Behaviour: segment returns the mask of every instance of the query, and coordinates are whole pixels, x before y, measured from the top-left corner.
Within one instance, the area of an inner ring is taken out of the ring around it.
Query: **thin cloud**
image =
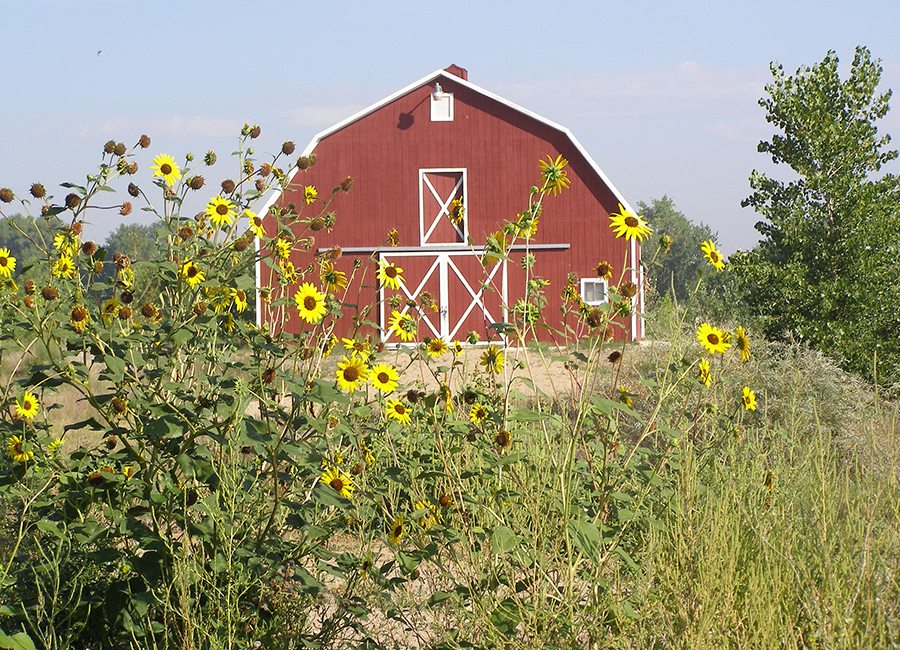
[[[205,116],[187,116],[175,115],[167,118],[117,118],[85,124],[75,131],[78,137],[85,138],[96,136],[109,137],[116,134],[135,133],[150,133],[158,137],[175,137],[196,136],[211,138],[235,136],[243,126],[244,122],[240,120],[227,118],[216,118]]]

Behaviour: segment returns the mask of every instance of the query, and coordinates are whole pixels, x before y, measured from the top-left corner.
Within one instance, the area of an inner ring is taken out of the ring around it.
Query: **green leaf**
[[[10,636],[7,635],[0,629],[0,648],[11,650],[35,650],[35,645],[29,635],[24,632],[20,632]]]
[[[126,367],[126,362],[120,358],[110,355],[104,355],[102,358],[102,362],[106,365],[109,371],[109,375],[113,382],[117,384],[121,383],[123,380]]]
[[[492,537],[492,549],[495,554],[507,553],[514,549],[520,543],[521,538],[517,535],[509,528],[505,526],[500,526],[494,530]]]

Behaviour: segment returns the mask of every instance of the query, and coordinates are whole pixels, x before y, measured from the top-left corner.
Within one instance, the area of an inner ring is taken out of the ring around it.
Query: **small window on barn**
[[[595,306],[607,302],[608,298],[607,293],[608,285],[606,279],[581,278],[581,297],[585,304]]]
[[[452,93],[444,93],[439,83],[436,83],[434,92],[432,93],[430,102],[431,106],[431,121],[453,121],[454,105],[454,97]]]
[[[466,186],[466,169],[419,169],[420,216],[420,245],[454,245],[466,242],[468,236]]]

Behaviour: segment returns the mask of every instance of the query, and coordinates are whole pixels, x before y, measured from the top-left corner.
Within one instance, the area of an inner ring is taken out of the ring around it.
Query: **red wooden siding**
[[[568,160],[569,189],[545,199],[534,244],[568,245],[567,250],[537,250],[535,274],[552,282],[544,291],[549,303],[543,313],[551,325],[559,325],[562,289],[570,272],[582,277],[594,277],[597,263],[605,260],[613,264],[617,282],[628,248],[625,240],[613,238],[608,216],[619,208],[617,198],[565,133],[457,82],[451,77],[440,77],[443,92],[454,94],[454,121],[431,122],[429,104],[434,83],[416,89],[322,139],[315,147],[317,165],[294,176],[291,189],[281,198],[281,204],[303,205],[302,185],[315,185],[323,198],[347,175],[355,179],[350,193],[336,193],[328,210],[336,213],[337,222],[333,233],[315,232],[316,242],[311,252],[295,252],[292,260],[299,270],[307,267],[317,249],[338,245],[345,249],[361,248],[370,252],[350,252],[336,263],[337,268],[352,273],[353,257],[366,262],[372,250],[384,244],[392,227],[398,231],[400,248],[421,246],[420,223],[420,170],[453,170],[429,173],[440,196],[446,198],[464,168],[467,228],[475,246],[483,245],[485,237],[528,206],[530,186],[541,184],[538,160],[561,155]],[[508,267],[508,299],[510,307],[525,294],[518,253]],[[360,285],[361,268],[349,294],[353,302],[370,303],[375,296],[373,266]],[[427,271],[427,252],[420,258],[390,258],[405,270],[408,288]],[[428,240],[435,250],[460,238],[445,219]],[[442,309],[465,303],[470,294],[456,282]],[[452,259],[465,275],[482,275],[476,260]],[[465,318],[465,326],[484,333],[484,318],[474,310]],[[426,225],[439,208],[434,196],[425,196]],[[430,283],[426,288],[438,299],[441,289]],[[303,216],[310,215],[316,206],[303,206]],[[389,256],[392,250],[389,244],[381,251]],[[303,325],[295,318],[288,328]],[[378,308],[369,317],[379,321]],[[497,303],[499,309],[499,293],[489,298]],[[432,334],[420,326],[420,336]],[[384,313],[389,317],[391,309],[385,304]],[[464,338],[465,330],[454,338]]]

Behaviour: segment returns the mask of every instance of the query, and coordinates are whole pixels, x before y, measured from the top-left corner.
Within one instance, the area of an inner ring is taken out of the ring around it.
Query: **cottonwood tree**
[[[768,338],[798,337],[840,360],[846,368],[886,384],[896,380],[900,361],[897,338],[900,327],[900,302],[895,298],[900,284],[900,209],[900,183],[895,175],[881,172],[883,166],[898,157],[898,151],[887,149],[891,137],[879,134],[875,123],[888,112],[891,91],[875,94],[883,69],[866,48],[858,47],[847,79],[839,79],[837,54],[830,50],[821,64],[800,68],[794,76],[786,76],[781,65],[771,64],[773,78],[759,104],[767,111],[767,121],[779,130],[770,141],[759,143],[758,151],[770,155],[775,165],[787,164],[796,175],[796,181],[781,181],[754,170],[749,180],[753,192],[742,204],[753,207],[764,219],[755,225],[763,238],[755,250],[730,256],[732,267],[748,289],[747,300]]]

